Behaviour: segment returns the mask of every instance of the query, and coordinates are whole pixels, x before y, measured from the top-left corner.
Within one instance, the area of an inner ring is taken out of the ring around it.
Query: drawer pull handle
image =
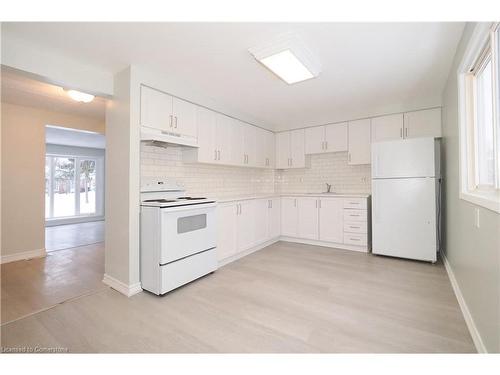
[[[350,226],[351,229],[360,229],[360,227],[358,226]]]
[[[354,238],[350,238],[350,240],[356,241],[360,241],[360,239]]]

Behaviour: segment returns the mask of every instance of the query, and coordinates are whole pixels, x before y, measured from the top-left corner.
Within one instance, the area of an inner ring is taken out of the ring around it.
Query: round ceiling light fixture
[[[96,97],[93,95],[85,93],[75,90],[68,90],[67,93],[69,97],[78,102],[88,103],[92,101]]]

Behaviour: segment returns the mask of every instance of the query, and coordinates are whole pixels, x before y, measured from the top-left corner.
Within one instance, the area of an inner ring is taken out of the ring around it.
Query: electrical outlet
[[[476,228],[480,228],[480,212],[479,208],[475,208],[475,218],[474,223]]]

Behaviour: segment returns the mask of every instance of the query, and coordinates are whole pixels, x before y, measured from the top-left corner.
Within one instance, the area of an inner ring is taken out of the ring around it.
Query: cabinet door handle
[[[271,208],[273,208],[273,203],[271,199],[270,202]]]
[[[220,162],[220,153],[221,155],[220,150],[217,151],[218,155],[218,159]]]
[[[405,136],[407,139],[409,134],[407,133],[409,133],[408,130],[408,127],[405,128],[405,134],[406,132]]]
[[[293,166],[293,158],[290,158],[290,166]]]
[[[348,156],[348,161],[351,162],[351,155],[349,151]]]
[[[178,123],[178,119],[176,115],[175,118],[175,124],[174,128],[177,128]]]
[[[297,199],[294,199],[294,207],[297,207]]]
[[[214,160],[217,160],[217,150],[214,150]]]
[[[325,150],[328,150],[328,141],[325,141]]]
[[[319,207],[321,210],[321,202],[322,202],[320,198],[319,203]]]
[[[318,208],[318,200],[316,200],[315,203],[316,208]]]
[[[404,129],[400,128],[400,138],[403,138],[403,130]]]
[[[170,127],[173,127],[173,115],[168,116],[170,117]]]

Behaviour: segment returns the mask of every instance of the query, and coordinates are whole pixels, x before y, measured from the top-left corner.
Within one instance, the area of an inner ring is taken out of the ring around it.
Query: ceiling
[[[2,37],[11,37],[30,42],[109,72],[116,72],[131,64],[164,74],[173,74],[215,101],[259,120],[261,125],[277,130],[307,126],[440,105],[442,91],[450,69],[455,50],[463,30],[464,23],[3,23]],[[285,32],[296,33],[321,62],[322,70],[318,78],[291,85],[286,84],[262,66],[249,54],[248,49],[266,42]]]
[[[46,136],[46,143],[69,146],[104,149],[105,147],[105,137],[104,135],[92,132],[54,126],[48,125],[45,132]]]
[[[1,72],[1,96],[2,102],[33,107],[87,117],[104,121],[105,117],[105,99],[97,97],[90,103],[85,103],[77,102],[69,97],[62,87],[42,82],[24,75],[14,70],[2,67]]]

